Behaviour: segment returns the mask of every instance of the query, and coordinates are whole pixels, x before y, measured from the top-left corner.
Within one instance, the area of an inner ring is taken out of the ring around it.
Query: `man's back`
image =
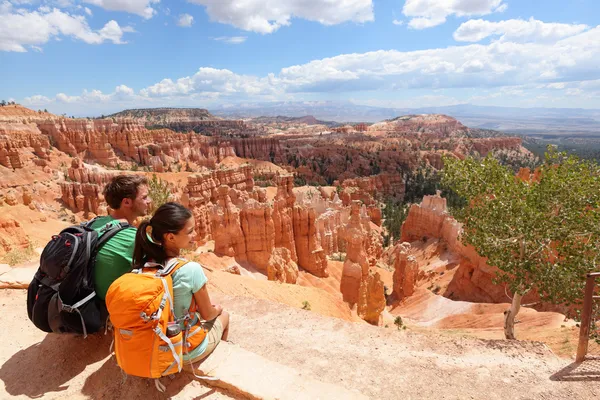
[[[136,229],[131,227],[119,232],[106,243],[100,250],[97,256],[94,270],[95,288],[97,296],[103,300],[110,285],[118,278],[132,269],[132,259],[135,241]],[[92,228],[98,231],[108,224],[118,223],[118,221],[110,216],[99,217],[92,225]]]

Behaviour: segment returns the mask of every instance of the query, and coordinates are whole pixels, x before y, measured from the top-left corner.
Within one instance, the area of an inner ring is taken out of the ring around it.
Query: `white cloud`
[[[404,23],[404,21],[399,20],[395,19],[391,22],[395,25],[403,25]]]
[[[402,11],[404,15],[411,18],[408,24],[408,26],[414,29],[423,29],[433,27],[444,23],[447,17],[453,15],[460,17],[464,16],[485,15],[495,12],[501,12],[506,10],[506,5],[501,2],[504,0],[406,0]]]
[[[193,76],[180,78],[175,81],[169,79],[165,79],[153,85],[141,90],[140,94],[145,97],[178,96],[184,96],[199,92],[206,93],[215,93],[219,95],[260,95],[271,94],[278,91],[274,76],[271,74],[264,78],[260,78],[253,76],[236,74],[226,69],[200,68]]]
[[[90,28],[84,16],[68,14],[55,8],[51,10],[46,7],[42,7],[36,11],[18,10],[13,10],[9,3],[5,2],[0,6],[0,45],[0,51],[6,51],[23,52],[27,51],[25,45],[35,50],[40,49],[39,45],[45,44],[52,38],[58,40],[63,36],[69,36],[89,44],[100,44],[107,41],[117,44],[125,43],[122,41],[123,31],[116,21],[111,20],[100,30],[94,31]]]
[[[91,9],[87,8],[89,7],[84,7],[84,10],[87,15],[92,16],[92,12]]]
[[[479,19],[475,20],[470,20],[460,25],[453,36],[456,41],[477,42],[491,36],[500,36],[500,40],[509,41],[534,41],[538,42],[545,41],[555,41],[565,37],[572,36],[582,32],[589,28],[587,25],[581,24],[547,23],[537,20],[532,17],[528,20],[514,19],[496,22],[487,21]]]
[[[243,36],[235,36],[233,37],[224,36],[220,37],[217,37],[213,40],[220,41],[230,44],[239,44],[244,43],[247,39],[247,37]]]
[[[122,11],[138,15],[146,19],[150,19],[156,14],[156,10],[151,5],[154,4],[159,3],[160,0],[82,0],[86,3],[92,4],[94,5],[110,11]]]
[[[229,101],[267,99],[280,99],[309,94],[320,96],[328,94],[368,92],[375,93],[403,93],[408,90],[425,92],[434,89],[477,90],[477,95],[485,94],[485,90],[495,90],[486,98],[533,98],[538,92],[574,94],[580,92],[600,94],[600,26],[554,42],[516,42],[496,41],[486,44],[472,44],[434,49],[404,52],[393,50],[383,50],[364,53],[346,54],[311,61],[305,64],[293,65],[263,76],[243,75],[226,69],[200,68],[191,76],[164,79],[141,90],[136,94],[132,89],[123,85],[116,88],[113,94],[104,95],[91,90],[78,97],[80,101],[93,101],[105,102],[117,98],[129,101],[163,101],[170,104],[183,104],[210,99],[225,99]],[[76,101],[72,96],[61,94],[56,96],[55,101],[66,103]]]
[[[23,100],[22,104],[27,106],[44,105],[50,104],[52,101],[51,99],[45,96],[39,95],[35,95],[33,96],[27,97]]]
[[[120,85],[116,87],[115,92],[117,94],[125,96],[130,96],[134,95],[134,90],[131,88],[125,85]]]
[[[212,20],[232,25],[243,30],[265,34],[274,32],[282,26],[290,25],[291,19],[295,17],[318,22],[325,25],[333,25],[348,21],[360,23],[374,21],[372,0],[309,0],[247,0],[243,1],[233,0],[188,0],[193,3],[206,6],[206,11]]]
[[[181,14],[179,17],[178,21],[177,19],[177,25],[181,27],[191,27],[193,23],[194,19],[192,15],[188,14]]]

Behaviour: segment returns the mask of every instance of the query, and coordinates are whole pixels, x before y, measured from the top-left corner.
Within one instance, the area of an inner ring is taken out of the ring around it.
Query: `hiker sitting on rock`
[[[134,268],[140,268],[149,263],[156,263],[166,265],[175,258],[179,258],[183,264],[172,274],[174,314],[178,320],[183,319],[192,308],[192,320],[187,323],[192,326],[196,324],[199,319],[203,320],[202,326],[208,331],[205,338],[196,347],[184,349],[183,355],[184,366],[205,359],[217,346],[221,340],[227,340],[229,324],[229,315],[220,305],[212,305],[206,285],[208,280],[200,264],[182,259],[180,257],[181,250],[190,248],[194,245],[195,231],[195,221],[191,212],[181,204],[170,202],[158,208],[151,219],[141,223],[137,231],[133,261]],[[181,329],[185,329],[184,323],[180,321]]]

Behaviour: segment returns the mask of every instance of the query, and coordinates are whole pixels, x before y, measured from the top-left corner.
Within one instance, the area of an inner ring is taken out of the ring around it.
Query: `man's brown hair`
[[[113,209],[119,209],[123,200],[127,198],[134,200],[136,198],[139,186],[148,185],[148,181],[146,177],[142,175],[117,175],[105,186],[103,193],[107,204]]]

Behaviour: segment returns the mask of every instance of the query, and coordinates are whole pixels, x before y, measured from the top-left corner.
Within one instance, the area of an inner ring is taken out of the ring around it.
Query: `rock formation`
[[[341,186],[340,198],[345,206],[349,205],[354,200],[358,200],[367,205],[375,205],[377,200],[383,200],[389,198],[393,198],[400,201],[404,198],[405,188],[404,180],[400,174],[381,173],[381,174],[367,177],[343,180],[339,185]]]
[[[267,271],[268,280],[278,281],[285,283],[295,284],[299,274],[297,264],[292,260],[290,251],[286,248],[275,248],[273,251],[269,260]]]
[[[49,153],[50,144],[48,138],[42,134],[35,124],[31,123],[12,123],[0,122],[0,165],[8,168],[17,169],[23,168],[29,163],[36,162],[33,160],[47,160],[49,157]]]
[[[96,215],[101,215],[106,214],[107,209],[103,195],[103,188],[115,174],[114,172],[104,172],[86,167],[80,159],[74,158],[70,167],[67,171],[66,181],[60,183],[62,201],[74,212],[83,211],[87,213],[92,213]]]
[[[445,294],[453,299],[474,302],[481,302],[494,303],[507,301],[504,285],[495,285],[493,280],[498,270],[496,267],[488,265],[485,258],[480,256],[471,245],[464,245],[460,240],[462,225],[447,213],[446,200],[438,195],[425,196],[420,205],[413,204],[410,209],[401,231],[401,242],[409,242],[426,238],[438,238],[446,244],[447,250],[462,258],[460,264],[448,286]],[[529,293],[527,302],[536,297],[536,293]]]
[[[316,221],[316,214],[314,209],[296,206],[293,210],[294,235],[298,260],[298,265],[318,277],[326,277],[329,275],[327,269],[327,259],[322,247],[318,241]]]
[[[405,242],[403,243],[398,243],[393,250],[395,256],[393,280],[393,293],[396,299],[400,300],[406,297],[410,296],[414,293],[418,272],[418,265],[415,258],[409,254],[411,247],[409,243]]]
[[[30,243],[20,223],[12,218],[7,218],[0,215],[0,257],[11,251],[19,248],[23,249],[28,247]]]
[[[385,306],[385,299],[383,283],[378,273],[370,272],[367,250],[367,237],[360,214],[360,201],[352,201],[350,219],[343,232],[347,247],[346,258],[344,263],[340,287],[343,298],[352,308],[356,303],[359,316],[373,324],[377,324],[381,312]]]

